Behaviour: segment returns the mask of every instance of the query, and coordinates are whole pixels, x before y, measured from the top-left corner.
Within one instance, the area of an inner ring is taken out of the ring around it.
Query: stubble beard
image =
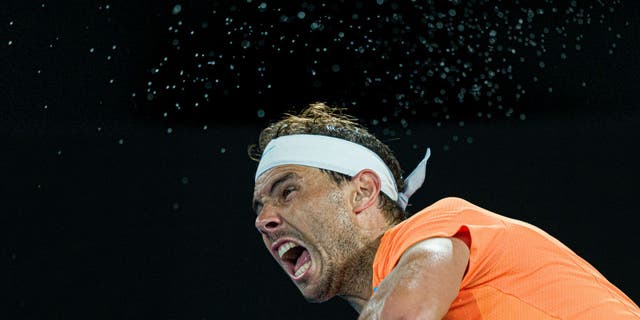
[[[326,301],[335,296],[345,297],[352,296],[358,296],[369,291],[372,275],[372,264],[377,248],[377,241],[370,241],[358,232],[343,206],[337,206],[336,211],[337,230],[326,229],[323,233],[323,243],[328,244],[327,252],[332,256],[326,261],[322,261],[327,265],[323,265],[323,274],[318,285],[318,293],[313,297],[307,297],[308,301],[316,303]],[[332,194],[332,199],[340,204],[341,195]]]
[[[331,252],[340,252],[340,255],[334,255],[330,261],[324,261],[323,269],[323,273],[317,286],[316,293],[311,296],[305,297],[307,301],[314,303],[324,302],[336,296],[344,297],[353,296],[359,296],[363,293],[369,291],[372,275],[372,265],[377,246],[374,242],[363,245],[354,241],[356,239],[349,239],[349,241],[340,243],[337,247],[332,248]]]

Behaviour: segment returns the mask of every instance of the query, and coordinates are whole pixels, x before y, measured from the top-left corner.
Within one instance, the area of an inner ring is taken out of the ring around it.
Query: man
[[[429,151],[418,167],[405,180],[398,161],[389,147],[373,136],[352,117],[321,103],[314,103],[297,115],[289,115],[265,128],[260,135],[258,144],[249,149],[251,157],[259,162],[256,174],[253,205],[257,216],[255,223],[267,248],[309,302],[322,302],[336,296],[346,299],[363,319],[640,319],[640,308],[587,262],[550,235],[530,224],[496,214],[458,198],[444,198],[408,218],[405,210],[409,197],[423,183]]]

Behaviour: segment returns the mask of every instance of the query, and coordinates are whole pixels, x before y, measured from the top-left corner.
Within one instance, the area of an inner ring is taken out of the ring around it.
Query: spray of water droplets
[[[214,4],[205,11],[178,4],[171,9],[172,23],[167,29],[169,36],[166,50],[156,64],[149,69],[149,79],[144,89],[147,103],[167,115],[189,114],[200,109],[216,109],[225,102],[245,103],[249,117],[263,117],[279,105],[306,99],[316,99],[366,108],[375,106],[389,117],[398,117],[404,123],[409,115],[435,119],[438,123],[471,115],[476,118],[506,117],[524,120],[527,115],[518,108],[531,85],[544,82],[545,92],[553,94],[553,85],[543,81],[546,72],[567,64],[591,42],[587,29],[601,29],[609,36],[596,46],[612,54],[622,36],[614,16],[621,6],[620,1],[583,4],[573,1],[559,3],[555,1],[514,1],[507,3],[486,0],[464,1],[317,1],[277,3],[247,0],[233,4]]]

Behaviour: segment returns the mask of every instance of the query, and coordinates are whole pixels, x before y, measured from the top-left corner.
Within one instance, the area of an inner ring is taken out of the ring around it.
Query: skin
[[[375,295],[371,296],[372,263],[381,237],[386,230],[392,226],[387,223],[381,210],[377,205],[380,194],[380,180],[373,171],[366,169],[355,175],[350,181],[339,186],[318,169],[299,165],[284,165],[270,169],[257,179],[254,190],[254,209],[257,215],[255,224],[261,235],[265,246],[287,273],[306,299],[311,302],[322,302],[336,296],[346,299],[360,315],[358,319],[442,319],[456,295],[468,261],[469,251],[464,242],[455,238],[438,238],[428,239],[416,244],[404,253],[398,264],[387,278],[380,284]],[[312,262],[308,271],[301,277],[295,277],[289,266],[277,255],[277,246],[290,241],[302,246],[308,251]]]

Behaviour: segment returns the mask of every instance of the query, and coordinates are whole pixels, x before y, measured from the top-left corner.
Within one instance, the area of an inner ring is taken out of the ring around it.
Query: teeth
[[[302,265],[295,273],[295,277],[298,277],[305,273],[309,268],[311,264],[311,261],[308,261]]]
[[[291,242],[287,242],[279,247],[278,250],[278,254],[281,259],[285,253],[290,249],[297,246],[295,243]]]

